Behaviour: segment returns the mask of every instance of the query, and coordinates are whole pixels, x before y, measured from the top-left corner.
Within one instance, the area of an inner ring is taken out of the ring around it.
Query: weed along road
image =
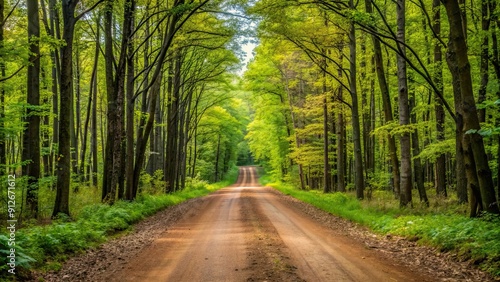
[[[107,277],[106,281],[433,281],[406,268],[402,262],[392,261],[376,251],[368,248],[361,242],[349,238],[338,231],[323,226],[310,217],[281,195],[271,189],[258,185],[255,167],[241,167],[237,184],[212,193],[196,210],[192,209],[150,245],[146,247],[119,272]]]

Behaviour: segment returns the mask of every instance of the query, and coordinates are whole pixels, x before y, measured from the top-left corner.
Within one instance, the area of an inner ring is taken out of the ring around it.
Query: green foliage
[[[471,129],[466,131],[466,134],[473,134],[477,133],[484,137],[488,137],[493,135],[497,135],[500,134],[500,127],[496,127],[494,128],[482,128],[478,130],[476,129]]]
[[[9,245],[9,239],[6,235],[0,234],[0,272],[5,274],[10,267],[7,264],[7,258],[10,254],[10,249],[15,247],[16,267],[23,268],[27,268],[31,267],[31,264],[36,261],[31,256],[27,255],[26,250],[23,246],[25,242],[19,235],[16,239],[16,245],[14,246]]]
[[[455,140],[453,139],[448,139],[441,142],[437,142],[430,144],[422,150],[420,154],[413,158],[419,158],[423,161],[427,161],[426,160],[434,163],[441,153],[454,155],[455,153]]]
[[[140,193],[142,193],[152,195],[157,195],[165,192],[166,183],[162,180],[163,178],[163,171],[161,170],[156,170],[152,176],[147,173],[144,171],[142,171],[140,177],[139,181],[141,185],[140,186]]]
[[[391,181],[391,177],[392,177],[391,173],[382,171],[378,171],[380,172],[375,172],[370,174],[367,180],[367,184],[373,189],[378,190],[388,190],[390,189]]]

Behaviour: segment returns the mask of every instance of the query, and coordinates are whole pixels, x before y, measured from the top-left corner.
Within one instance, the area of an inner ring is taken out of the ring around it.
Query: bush
[[[15,263],[16,268],[23,268],[27,269],[30,268],[32,263],[35,262],[35,259],[27,254],[25,249],[26,248],[22,247],[24,242],[20,238],[16,236],[15,254],[15,258],[16,262]],[[0,235],[0,269],[1,273],[6,273],[10,266],[6,264],[9,262],[7,256],[11,255],[10,249],[14,247],[9,244],[9,238],[4,235]]]

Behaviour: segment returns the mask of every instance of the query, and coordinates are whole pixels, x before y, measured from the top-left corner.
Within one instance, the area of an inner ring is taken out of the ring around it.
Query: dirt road
[[[334,230],[324,227],[290,204],[280,198],[269,188],[258,186],[255,167],[242,167],[237,184],[209,195],[207,200],[196,210],[190,210],[186,215],[128,263],[121,272],[115,273],[106,280],[111,281],[432,281],[434,280],[420,275],[366,247]]]

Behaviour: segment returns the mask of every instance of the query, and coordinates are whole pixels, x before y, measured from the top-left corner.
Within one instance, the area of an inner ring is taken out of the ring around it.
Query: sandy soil
[[[489,281],[494,279],[465,262],[456,262],[452,255],[441,254],[432,249],[418,246],[414,242],[391,236],[377,236],[356,225],[328,214],[269,188],[258,186],[255,167],[241,167],[238,183],[203,198],[191,200],[163,211],[139,223],[130,234],[113,240],[96,249],[70,259],[59,273],[48,273],[42,277],[47,281]]]

